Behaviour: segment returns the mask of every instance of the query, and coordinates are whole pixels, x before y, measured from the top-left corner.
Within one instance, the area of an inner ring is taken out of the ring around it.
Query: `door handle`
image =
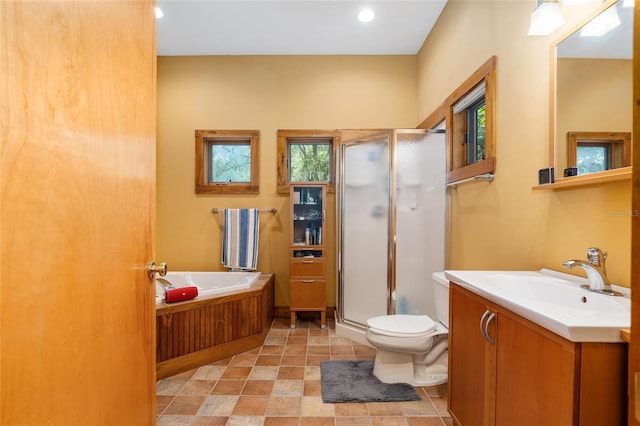
[[[166,276],[167,270],[167,266],[166,262],[162,262],[159,266],[157,265],[156,265],[155,261],[151,261],[147,267],[146,269],[148,275],[150,279],[153,279],[156,273],[162,277]]]

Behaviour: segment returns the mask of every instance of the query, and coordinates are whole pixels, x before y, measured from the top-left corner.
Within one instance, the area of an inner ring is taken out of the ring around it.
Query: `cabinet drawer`
[[[290,277],[294,278],[301,277],[312,277],[325,278],[325,265],[326,263],[324,258],[295,258],[290,260]]]
[[[290,287],[291,309],[304,310],[308,310],[325,309],[325,300],[326,280],[322,279],[290,279]]]

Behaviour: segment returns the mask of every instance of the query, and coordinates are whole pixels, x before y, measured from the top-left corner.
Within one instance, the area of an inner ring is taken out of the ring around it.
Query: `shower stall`
[[[444,270],[445,260],[446,171],[445,130],[394,129],[372,133],[367,136],[341,142],[337,156],[338,172],[337,199],[337,298],[336,333],[363,343],[367,318],[389,314],[424,314],[435,317],[431,273]]]

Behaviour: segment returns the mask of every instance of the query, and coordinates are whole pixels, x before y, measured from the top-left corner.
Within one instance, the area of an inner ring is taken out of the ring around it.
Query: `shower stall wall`
[[[363,342],[367,318],[389,314],[424,314],[435,317],[431,273],[444,270],[445,258],[446,163],[444,130],[395,129],[372,134],[368,136],[342,142],[338,154],[337,229],[337,287],[337,310],[336,327],[337,333]]]

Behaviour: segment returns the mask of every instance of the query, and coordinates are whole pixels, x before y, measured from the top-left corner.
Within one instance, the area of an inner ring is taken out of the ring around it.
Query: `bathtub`
[[[188,286],[196,286],[198,289],[198,296],[196,300],[236,290],[247,289],[259,279],[261,272],[167,272],[166,276],[157,279],[156,286],[156,304],[163,304],[165,292],[163,285],[159,281],[163,280],[170,283],[176,288]]]
[[[199,289],[199,295],[194,299],[167,304],[162,301],[164,297],[164,289],[158,283],[156,291],[160,298],[156,305],[156,378],[162,379],[260,346],[264,342],[274,316],[274,294],[275,280],[273,275],[257,272],[169,272],[164,278],[175,286],[196,285]]]

